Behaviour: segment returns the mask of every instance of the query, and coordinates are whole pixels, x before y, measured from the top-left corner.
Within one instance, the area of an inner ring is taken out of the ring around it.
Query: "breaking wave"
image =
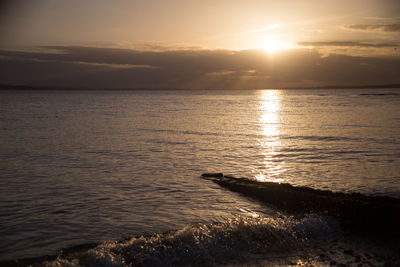
[[[134,237],[130,239],[114,242],[105,242],[88,251],[66,255],[60,254],[55,260],[45,263],[44,266],[180,266],[184,265],[205,266],[212,266],[244,261],[248,262],[252,259],[257,259],[257,255],[268,255],[279,253],[287,254],[291,251],[295,251],[308,244],[312,240],[321,240],[335,234],[339,229],[335,221],[329,218],[315,215],[308,215],[301,218],[279,215],[274,218],[270,218],[253,215],[256,217],[246,217],[240,216],[222,223],[202,224],[192,224],[178,230],[147,236]]]

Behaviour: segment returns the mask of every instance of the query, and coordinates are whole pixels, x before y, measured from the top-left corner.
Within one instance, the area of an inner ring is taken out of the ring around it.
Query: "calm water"
[[[275,90],[253,91],[64,91],[0,91],[0,237],[0,260],[37,256],[55,252],[62,247],[179,229],[193,223],[226,223],[240,215],[250,219],[259,216],[270,218],[275,211],[264,205],[222,188],[210,181],[199,178],[202,172],[221,172],[263,181],[288,182],[292,184],[339,191],[400,197],[400,91],[393,89],[365,90]]]

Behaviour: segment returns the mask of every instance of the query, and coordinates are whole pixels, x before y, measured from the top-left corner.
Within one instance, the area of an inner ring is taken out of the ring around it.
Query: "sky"
[[[334,1],[298,0],[269,1],[219,0],[187,1],[179,0],[149,0],[145,1],[129,0],[36,0],[26,1],[20,0],[4,1],[0,1],[0,84],[102,88],[182,88],[205,89],[249,89],[328,86],[353,86],[400,83],[400,0],[338,0]]]

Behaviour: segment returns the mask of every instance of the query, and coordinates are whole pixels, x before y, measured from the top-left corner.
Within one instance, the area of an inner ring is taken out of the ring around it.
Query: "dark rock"
[[[297,187],[289,184],[268,182],[260,182],[243,178],[237,178],[230,176],[224,176],[223,173],[204,173],[202,177],[208,177],[216,183],[231,190],[267,203],[276,207],[295,213],[314,213],[336,217],[343,229],[363,233],[374,234],[378,236],[382,234],[389,234],[392,238],[396,237],[400,237],[400,204],[400,199],[388,197],[372,196],[368,196],[357,193],[351,193],[351,194],[321,190],[305,187]]]
[[[224,177],[223,173],[204,173],[200,176],[205,177],[211,177],[218,178],[222,178]]]
[[[350,250],[344,250],[345,255],[346,254],[353,255],[354,251],[353,253],[353,250],[349,249]]]

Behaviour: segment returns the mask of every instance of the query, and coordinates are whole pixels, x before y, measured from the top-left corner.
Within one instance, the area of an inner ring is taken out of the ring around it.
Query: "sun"
[[[285,42],[283,42],[277,38],[267,38],[261,46],[261,50],[262,49],[269,53],[274,53],[281,50],[285,50],[293,48],[293,45],[289,43]]]
[[[270,53],[274,53],[280,49],[280,44],[278,42],[274,41],[270,41],[266,43],[264,48],[263,49]]]
[[[293,41],[289,33],[284,28],[281,23],[274,23],[262,28],[255,29],[245,32],[251,34],[250,39],[252,43],[252,47],[257,48],[255,49],[263,50],[271,54],[278,51],[291,49],[295,47],[291,41]]]

